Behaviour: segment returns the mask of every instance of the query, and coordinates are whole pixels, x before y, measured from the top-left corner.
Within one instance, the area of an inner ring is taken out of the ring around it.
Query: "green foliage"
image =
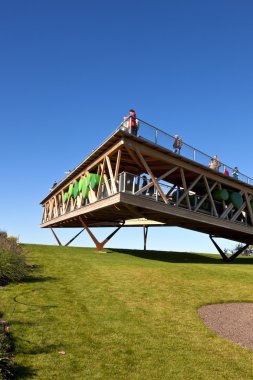
[[[27,273],[27,266],[25,261],[25,257],[21,247],[17,242],[17,238],[13,237],[8,237],[6,232],[0,231],[0,285],[5,285],[11,282],[16,282],[22,279]]]
[[[11,352],[13,348],[9,333],[6,332],[6,326],[5,324],[1,322],[0,325],[0,379],[5,380],[6,380],[12,377],[12,371],[13,367],[12,362],[12,357]]]

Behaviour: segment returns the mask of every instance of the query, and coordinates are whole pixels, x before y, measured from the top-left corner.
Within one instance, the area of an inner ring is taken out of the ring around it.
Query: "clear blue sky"
[[[12,0],[0,2],[0,44],[1,48],[0,71],[1,180],[0,193],[0,227],[13,235],[19,235],[22,242],[51,244],[55,242],[50,231],[39,227],[42,211],[39,203],[48,192],[54,180],[60,180],[64,175],[64,171],[77,165],[109,136],[131,107],[135,108],[139,117],[172,134],[178,133],[190,144],[211,155],[218,153],[222,161],[237,167],[253,178],[252,156],[253,96],[253,2],[249,0],[195,0],[173,1],[169,0],[91,1]],[[151,229],[149,233],[148,248],[215,252],[207,236],[175,228]],[[112,247],[143,248],[142,230],[125,229],[120,231],[108,245]],[[77,245],[92,246],[90,239],[86,232],[77,241]],[[73,232],[61,230],[60,236],[65,242]],[[101,238],[107,236],[108,230],[101,230],[98,234]]]

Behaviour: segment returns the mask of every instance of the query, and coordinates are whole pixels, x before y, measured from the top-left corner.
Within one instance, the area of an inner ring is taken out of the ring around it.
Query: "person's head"
[[[130,111],[129,111],[132,116],[135,116],[136,114],[135,110],[134,109],[130,109]]]
[[[176,134],[174,137],[175,137],[176,139],[180,137]]]
[[[235,167],[234,170],[238,170],[238,167]]]

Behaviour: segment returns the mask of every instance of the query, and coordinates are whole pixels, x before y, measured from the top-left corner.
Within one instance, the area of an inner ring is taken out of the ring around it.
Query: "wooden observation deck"
[[[42,228],[51,228],[59,244],[61,244],[53,228],[66,228],[81,227],[87,230],[99,250],[123,226],[144,226],[144,247],[146,243],[148,226],[177,226],[208,234],[224,259],[231,262],[242,250],[228,258],[213,239],[213,237],[220,237],[240,242],[248,245],[253,243],[253,183],[251,179],[240,174],[238,179],[223,174],[208,167],[210,157],[184,143],[181,156],[171,150],[173,137],[141,121],[139,130],[140,136],[136,137],[119,128],[96,150],[59,183],[52,190],[41,202],[43,207]],[[115,231],[100,244],[91,231],[91,227],[117,227]],[[79,232],[68,244],[82,232]]]

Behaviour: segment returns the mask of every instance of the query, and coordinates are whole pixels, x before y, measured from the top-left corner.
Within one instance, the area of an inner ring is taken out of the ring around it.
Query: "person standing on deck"
[[[177,135],[175,135],[173,145],[174,153],[180,154],[181,149],[183,144],[182,139]]]
[[[235,167],[233,170],[232,176],[236,179],[238,179],[239,173],[238,175],[239,172],[238,167]]]
[[[131,109],[130,110],[130,115],[124,118],[124,123],[127,127],[129,133],[135,136],[137,136],[137,134],[139,127],[139,120],[137,119],[135,110]]]
[[[223,174],[227,175],[228,176],[229,176],[229,172],[225,166],[224,165],[224,169]]]
[[[146,175],[143,175],[142,178],[142,187],[141,185],[142,188],[146,186],[147,184],[148,186],[148,183]],[[149,190],[146,190],[141,193],[145,195],[146,195],[148,191]]]
[[[221,165],[220,159],[219,159],[217,155],[214,155],[213,159],[214,165],[214,169],[218,171],[219,171],[219,169]]]

